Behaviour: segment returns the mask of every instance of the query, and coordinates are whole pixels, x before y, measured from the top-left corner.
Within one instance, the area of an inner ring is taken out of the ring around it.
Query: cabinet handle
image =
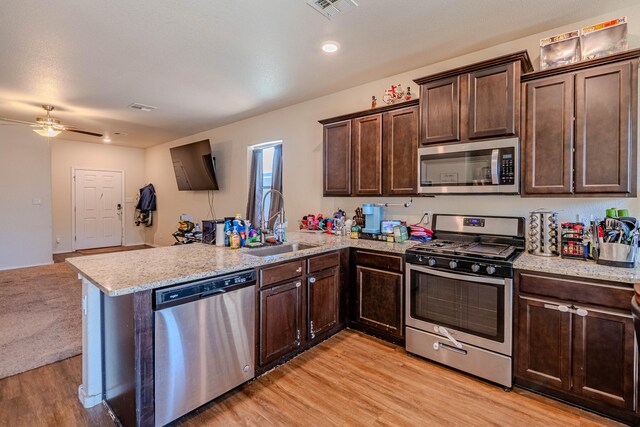
[[[301,273],[302,271],[302,267],[298,267],[296,270],[297,273]]]
[[[314,328],[313,321],[310,321],[310,334],[312,339],[315,338],[315,333]]]
[[[310,283],[314,283],[316,282],[316,278],[312,277],[310,279],[309,277],[309,281]]]
[[[589,313],[588,310],[581,308],[574,307],[576,308],[576,309],[575,313],[580,316],[582,317],[586,317]]]
[[[295,283],[296,288],[300,287],[301,285],[301,281],[299,281]]]

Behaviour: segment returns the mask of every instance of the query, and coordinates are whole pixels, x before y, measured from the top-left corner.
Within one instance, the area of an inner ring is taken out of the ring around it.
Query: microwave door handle
[[[499,154],[500,150],[498,149],[493,149],[492,152],[491,161],[492,181],[492,185],[498,185],[499,183],[499,169],[498,171],[499,163]]]

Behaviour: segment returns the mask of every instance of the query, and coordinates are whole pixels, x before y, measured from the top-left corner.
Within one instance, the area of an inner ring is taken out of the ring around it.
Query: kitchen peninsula
[[[198,244],[157,248],[148,250],[72,258],[67,261],[78,271],[83,280],[83,383],[78,392],[86,407],[100,403],[104,396],[125,425],[155,425],[154,400],[154,296],[155,290],[241,271],[257,271],[260,284],[255,296],[258,307],[256,318],[255,370],[256,376],[327,338],[347,325],[402,344],[404,339],[404,253],[414,242],[392,243],[359,240],[322,234],[290,232],[288,244],[303,243],[312,247],[278,255],[262,257],[251,255],[251,249],[231,250],[227,248]],[[122,347],[122,351],[134,352],[133,365],[134,390],[128,390],[129,414],[125,414],[117,399],[109,400],[109,392],[103,383],[103,355],[109,357],[102,347],[101,333],[109,334],[112,328],[128,328],[130,342]],[[588,280],[608,280],[632,291],[632,284],[640,280],[640,270],[607,267],[588,262],[540,258],[523,253],[513,266],[517,270],[578,277]],[[294,334],[292,343],[262,336],[269,328],[281,327],[277,320],[270,320],[263,311],[288,301],[289,295],[302,301],[303,294],[308,304],[298,303],[298,338]],[[364,265],[368,263],[390,280],[368,280],[369,286],[380,286],[379,291],[390,292],[385,299],[387,310],[398,310],[399,325],[392,325],[393,313],[376,312],[380,307],[362,305],[371,303],[358,287],[353,264]],[[316,318],[328,318],[324,326],[305,323],[313,313],[313,299],[322,298],[322,306],[333,306],[335,315],[321,315]],[[117,311],[122,318],[116,323],[105,322],[103,309],[109,305],[106,301],[126,301],[131,311]],[[312,286],[320,283],[322,293],[317,293]],[[398,304],[394,304],[392,296],[399,293]]]

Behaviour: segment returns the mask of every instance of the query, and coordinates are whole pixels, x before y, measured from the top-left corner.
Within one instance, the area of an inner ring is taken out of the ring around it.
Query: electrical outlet
[[[58,246],[61,242],[61,238],[60,237],[56,237],[55,241]]]
[[[424,210],[423,215],[422,223],[426,224],[430,224],[431,222],[431,215],[432,215],[430,211],[425,211]]]

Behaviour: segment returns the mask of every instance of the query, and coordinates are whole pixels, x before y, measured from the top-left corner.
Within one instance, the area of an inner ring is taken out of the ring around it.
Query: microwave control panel
[[[514,148],[504,148],[500,150],[500,185],[512,185],[515,183]]]

